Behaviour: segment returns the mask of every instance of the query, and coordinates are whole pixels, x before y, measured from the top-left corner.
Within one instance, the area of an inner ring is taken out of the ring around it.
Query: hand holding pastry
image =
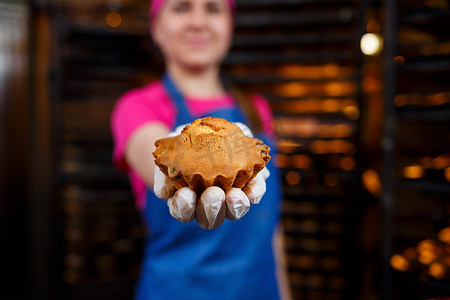
[[[181,222],[191,222],[196,218],[198,223],[202,228],[209,229],[213,229],[221,225],[225,217],[231,220],[238,220],[244,216],[248,211],[250,207],[250,203],[254,204],[258,204],[266,190],[266,185],[265,181],[271,173],[265,167],[253,180],[249,182],[243,190],[238,188],[231,188],[225,193],[221,188],[214,186],[208,187],[201,195],[198,202],[196,193],[187,186],[177,190],[171,181],[158,169],[155,170],[155,185],[154,189],[157,196],[163,199],[168,199],[168,204],[171,215]]]
[[[250,130],[243,123],[232,124],[223,119],[208,117],[194,121],[191,125],[178,127],[169,137],[156,142],[157,149],[154,153],[155,161],[159,168],[155,169],[154,191],[159,198],[168,199],[168,204],[171,215],[182,222],[192,222],[195,218],[202,228],[213,229],[222,224],[225,218],[232,220],[237,220],[243,217],[248,211],[251,203],[258,204],[266,190],[266,180],[270,174],[265,165],[271,158],[268,154],[270,148],[257,139],[253,138]]]

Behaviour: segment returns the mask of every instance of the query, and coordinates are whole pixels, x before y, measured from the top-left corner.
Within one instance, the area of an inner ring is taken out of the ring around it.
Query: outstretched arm
[[[169,134],[170,130],[166,125],[158,122],[153,122],[142,126],[131,136],[125,150],[125,158],[130,167],[135,170],[149,187],[153,189],[154,183],[154,177],[155,167],[154,158],[152,154],[155,150],[155,141],[165,137]]]

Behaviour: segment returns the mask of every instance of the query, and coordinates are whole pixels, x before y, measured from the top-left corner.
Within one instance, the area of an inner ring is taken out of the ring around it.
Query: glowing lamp
[[[371,33],[367,33],[362,36],[360,43],[361,51],[366,55],[370,56],[374,56],[378,55],[381,51],[383,46],[383,41],[382,37],[378,34]]]

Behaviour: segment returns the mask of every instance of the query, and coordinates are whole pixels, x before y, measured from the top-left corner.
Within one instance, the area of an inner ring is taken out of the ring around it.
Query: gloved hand
[[[171,215],[181,222],[190,222],[196,219],[200,227],[207,229],[212,229],[216,228],[222,224],[225,218],[232,220],[237,220],[243,217],[247,213],[250,208],[250,203],[254,204],[258,204],[266,191],[266,179],[271,175],[266,167],[258,173],[242,190],[238,188],[231,188],[225,193],[220,187],[212,186],[206,189],[201,195],[197,195],[194,191],[187,187],[177,190],[169,178],[156,167],[154,178],[154,191],[157,197],[168,200],[167,202]],[[247,126],[241,123],[235,123],[243,132],[247,136],[253,137],[253,134]],[[180,125],[168,136],[175,136],[180,134],[185,125]]]

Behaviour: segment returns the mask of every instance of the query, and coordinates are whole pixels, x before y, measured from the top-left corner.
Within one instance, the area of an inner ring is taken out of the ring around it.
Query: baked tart
[[[262,170],[271,158],[269,154],[270,148],[259,139],[246,136],[238,126],[224,119],[211,117],[207,117],[196,120],[184,128],[180,135],[160,139],[155,142],[156,149],[153,153],[157,167],[174,183],[176,188],[189,187],[199,195],[210,186],[218,186],[226,191],[232,187],[242,188]]]

